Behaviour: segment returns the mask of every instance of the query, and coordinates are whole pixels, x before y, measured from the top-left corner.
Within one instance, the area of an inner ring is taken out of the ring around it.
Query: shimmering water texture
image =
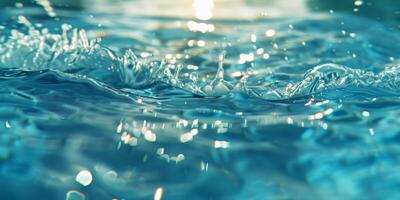
[[[210,20],[206,23],[183,18],[161,17],[129,17],[121,15],[81,15],[70,11],[57,13],[58,20],[44,20],[43,15],[3,16],[4,25],[0,26],[0,143],[0,199],[199,199],[398,199],[400,195],[399,121],[400,91],[399,67],[400,35],[398,30],[385,23],[345,14],[311,14],[305,17],[246,20]]]

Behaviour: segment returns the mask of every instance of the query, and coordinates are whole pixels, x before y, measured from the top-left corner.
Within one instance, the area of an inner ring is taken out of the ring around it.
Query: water
[[[242,3],[230,11],[210,13],[200,12],[191,17],[186,11],[167,13],[161,9],[151,11],[157,5],[175,5],[185,8],[185,4],[158,3],[154,5],[140,1],[112,3],[103,2],[81,10],[80,4],[71,5],[71,9],[55,8],[43,1],[37,1],[35,5],[19,4],[1,8],[0,20],[0,199],[246,199],[398,199],[400,195],[397,189],[400,185],[399,128],[400,85],[399,68],[400,38],[397,13],[381,15],[368,13],[368,1],[351,5],[350,13],[338,8],[319,6],[321,12],[310,12],[299,9],[298,13],[284,12],[279,5],[271,4],[271,14],[250,18],[248,13],[265,9],[256,2]],[[388,1],[386,7],[374,2],[375,9],[390,10],[398,4]],[[128,8],[134,9],[137,13],[122,11]],[[243,11],[244,15],[236,16],[234,11]],[[143,3],[147,9],[138,9]]]

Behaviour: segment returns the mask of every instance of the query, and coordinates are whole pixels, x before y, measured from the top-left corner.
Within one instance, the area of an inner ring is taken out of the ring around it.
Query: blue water
[[[59,9],[55,17],[37,6],[21,8],[11,7],[0,9],[0,199],[174,199],[212,200],[227,199],[305,199],[400,199],[400,173],[400,88],[400,30],[397,22],[341,12],[310,13],[304,16],[245,19],[216,18],[203,22],[189,17],[130,15],[102,12],[87,12]]]

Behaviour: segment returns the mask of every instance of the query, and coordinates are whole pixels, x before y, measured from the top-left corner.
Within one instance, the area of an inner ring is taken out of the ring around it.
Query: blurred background
[[[230,18],[249,19],[267,15],[271,17],[300,16],[311,12],[343,12],[375,19],[387,21],[400,21],[400,1],[396,0],[289,0],[284,1],[280,0],[173,0],[158,0],[154,1],[142,0],[47,0],[21,0],[17,1],[11,0],[1,0],[0,5],[3,7],[13,7],[17,5],[30,6],[41,6],[44,8],[67,9],[113,13],[120,13],[128,15],[157,16],[162,16],[196,18],[200,20],[207,20],[213,18]]]

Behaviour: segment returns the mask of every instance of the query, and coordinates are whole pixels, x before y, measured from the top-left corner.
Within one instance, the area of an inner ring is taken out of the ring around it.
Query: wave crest
[[[142,89],[150,88],[159,82],[165,83],[173,87],[180,88],[201,96],[210,97],[217,97],[226,95],[232,92],[245,94],[268,100],[278,100],[295,98],[314,94],[333,89],[338,89],[348,87],[379,87],[397,91],[400,84],[398,73],[399,66],[386,67],[382,72],[376,74],[370,71],[365,71],[335,64],[328,64],[318,65],[305,73],[303,79],[295,83],[280,81],[262,82],[257,85],[248,84],[248,79],[257,75],[250,70],[243,73],[239,81],[233,82],[224,79],[224,65],[225,51],[220,54],[218,60],[218,69],[213,79],[199,78],[198,74],[193,72],[183,78],[181,71],[186,67],[182,64],[171,64],[162,59],[152,58],[138,58],[132,50],[128,50],[121,56],[100,44],[100,39],[88,39],[85,30],[77,29],[65,24],[61,28],[61,34],[54,34],[45,29],[37,30],[25,17],[20,17],[19,22],[29,27],[27,32],[12,30],[9,36],[0,43],[0,68],[17,68],[23,70],[40,70],[49,69],[62,71],[90,77],[107,83],[111,83],[115,86]]]

